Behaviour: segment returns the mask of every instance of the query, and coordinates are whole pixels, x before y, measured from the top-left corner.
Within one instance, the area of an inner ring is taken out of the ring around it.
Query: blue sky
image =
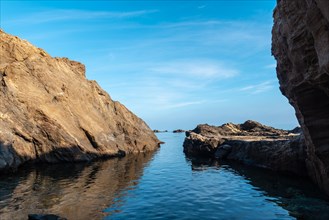
[[[152,129],[166,129],[170,130],[178,128],[191,129],[201,122],[216,125],[228,122],[240,123],[248,119],[253,119],[272,126],[283,128],[292,128],[297,125],[293,109],[289,104],[286,98],[281,95],[275,71],[275,61],[271,55],[271,41],[272,13],[276,0],[240,1],[221,1],[216,1],[1,1],[1,28],[8,33],[19,36],[44,49],[53,56],[65,57],[82,62],[86,65],[88,79],[95,79],[109,93],[114,100],[118,100],[147,122]]]

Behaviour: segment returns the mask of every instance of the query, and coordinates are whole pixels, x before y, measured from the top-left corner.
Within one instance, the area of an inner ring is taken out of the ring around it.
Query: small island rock
[[[183,145],[185,154],[190,157],[205,157],[223,160],[231,160],[238,161],[245,164],[283,172],[288,172],[304,176],[307,175],[305,161],[306,157],[304,149],[305,145],[303,137],[298,134],[291,133],[288,131],[267,126],[255,121],[248,120],[242,124],[238,124],[228,123],[221,126],[212,126],[205,124],[197,126],[194,130],[186,132],[186,137]]]

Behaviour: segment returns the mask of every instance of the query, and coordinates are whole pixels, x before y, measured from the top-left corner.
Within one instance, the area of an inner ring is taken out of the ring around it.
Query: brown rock
[[[277,61],[277,74],[279,79],[281,92],[287,97],[294,108],[298,119],[304,134],[307,148],[307,163],[308,173],[317,184],[329,194],[329,4],[328,0],[279,0],[274,13],[274,26],[272,32],[272,52]]]
[[[228,123],[221,126],[199,125],[195,129],[190,132],[186,132],[186,136],[184,143],[184,151],[187,156],[196,157],[206,157],[215,158],[221,160],[231,160],[238,161],[245,164],[283,172],[288,172],[304,176],[307,175],[305,161],[306,158],[304,149],[305,147],[302,136],[291,133],[287,131],[266,126],[254,121],[249,120],[242,124],[238,124]]]
[[[108,94],[94,81],[90,81],[85,78],[85,68],[83,64],[64,58],[53,58],[41,49],[35,47],[26,41],[0,31],[0,99],[1,103],[0,116],[0,170],[14,168],[27,161],[33,160],[50,162],[69,161],[84,161],[105,156],[121,156],[127,153],[133,153],[157,149],[159,141],[144,121],[136,116],[120,103],[112,100]]]

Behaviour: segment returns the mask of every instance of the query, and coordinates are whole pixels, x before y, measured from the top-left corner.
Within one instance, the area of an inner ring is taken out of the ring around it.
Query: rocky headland
[[[276,9],[274,11],[274,24],[272,32],[272,52],[277,61],[277,74],[280,84],[280,89],[295,109],[297,117],[303,131],[305,137],[306,147],[306,162],[308,175],[324,190],[329,194],[329,0],[278,0]]]
[[[81,63],[64,58],[53,58],[43,50],[32,45],[28,42],[6,33],[0,30],[0,100],[1,104],[0,113],[0,171],[15,168],[28,161],[50,162],[73,161],[87,161],[102,157],[123,156],[128,153],[145,152],[155,150],[159,145],[159,141],[153,132],[144,121],[136,116],[123,105],[114,100],[94,81],[87,80],[85,74],[85,66]]]
[[[183,145],[185,154],[190,157],[207,157],[220,160],[231,160],[238,161],[245,164],[270,169],[276,171],[294,173],[300,175],[306,175],[304,141],[302,136],[298,133],[291,131],[276,129],[259,123],[254,121],[249,120],[241,124],[226,123],[220,126],[212,126],[205,124],[199,125],[193,130],[186,132],[186,137]]]

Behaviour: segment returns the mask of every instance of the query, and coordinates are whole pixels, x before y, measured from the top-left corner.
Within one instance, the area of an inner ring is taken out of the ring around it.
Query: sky
[[[165,130],[182,129],[193,129],[198,124],[220,125],[228,122],[241,123],[249,119],[280,128],[291,129],[298,125],[294,111],[280,91],[275,69],[276,63],[271,54],[271,30],[273,22],[272,15],[276,0],[248,0],[176,1],[165,1],[159,0],[149,1],[17,1],[1,0],[0,28],[6,32],[27,40],[38,47],[42,48],[51,55],[57,57],[64,57],[81,62],[86,65],[86,74],[88,79],[95,80],[108,92],[113,99],[119,101],[144,120],[153,129]]]

